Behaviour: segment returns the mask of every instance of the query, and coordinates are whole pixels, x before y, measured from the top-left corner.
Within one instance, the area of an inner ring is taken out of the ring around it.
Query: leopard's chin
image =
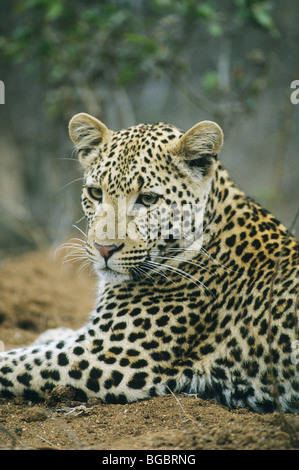
[[[95,269],[96,273],[101,281],[102,281],[106,283],[120,283],[124,281],[130,280],[132,278],[130,274],[128,274],[120,273],[108,267],[107,267],[103,269]]]

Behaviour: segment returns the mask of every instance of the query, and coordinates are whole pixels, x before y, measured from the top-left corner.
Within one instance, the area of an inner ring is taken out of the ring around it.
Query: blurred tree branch
[[[82,107],[92,114],[101,115],[103,111],[102,89],[108,89],[112,95],[117,92],[123,114],[129,114],[132,121],[134,113],[127,90],[154,77],[168,76],[192,102],[222,122],[226,122],[236,114],[254,109],[254,99],[264,87],[263,77],[267,71],[265,55],[262,50],[249,51],[242,64],[236,64],[233,59],[232,40],[240,37],[245,26],[262,31],[265,37],[275,38],[277,31],[272,16],[273,1],[255,0],[231,0],[225,3],[218,0],[205,1],[189,0],[115,0],[89,1],[87,5],[83,0],[70,3],[58,0],[12,0],[8,13],[15,16],[16,20],[8,34],[0,36],[0,48],[9,63],[24,64],[29,72],[38,74],[41,80],[48,85],[50,97],[48,101],[50,112],[68,119],[74,108]],[[211,70],[201,69],[195,87],[189,79],[199,59],[194,48],[204,31],[205,36],[215,42]]]

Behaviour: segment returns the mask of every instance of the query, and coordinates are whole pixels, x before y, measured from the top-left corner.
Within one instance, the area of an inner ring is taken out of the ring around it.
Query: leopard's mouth
[[[99,277],[108,281],[115,281],[132,280],[136,281],[146,276],[146,274],[150,269],[144,265],[145,260],[144,255],[138,262],[130,263],[124,261],[120,259],[116,259],[115,260],[113,256],[107,260],[98,259],[96,260],[92,260],[94,270]]]

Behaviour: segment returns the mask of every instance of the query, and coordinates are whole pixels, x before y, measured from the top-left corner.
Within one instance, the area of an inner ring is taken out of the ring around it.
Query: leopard
[[[201,121],[185,132],[175,126],[163,122],[134,125],[126,129],[113,131],[98,119],[86,113],[78,113],[69,122],[69,133],[83,171],[82,204],[87,226],[81,249],[96,275],[95,307],[84,324],[78,330],[57,328],[45,333],[31,345],[5,351],[0,354],[0,396],[8,398],[19,396],[35,402],[42,401],[57,386],[70,387],[76,399],[84,402],[94,398],[108,404],[126,404],[167,394],[181,393],[216,402],[231,409],[246,408],[256,412],[269,413],[279,410],[291,413],[299,412],[298,359],[296,353],[298,342],[298,243],[293,233],[236,185],[218,157],[225,138],[221,127],[213,121]]]

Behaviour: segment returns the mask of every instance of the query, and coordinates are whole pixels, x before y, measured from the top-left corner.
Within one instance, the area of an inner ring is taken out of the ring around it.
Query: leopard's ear
[[[191,168],[196,168],[204,176],[208,174],[211,166],[215,161],[223,143],[223,133],[219,125],[211,121],[202,121],[194,126],[181,137],[175,147],[174,152]]]
[[[86,113],[79,113],[72,118],[69,124],[69,134],[79,153],[79,161],[84,168],[87,168],[95,157],[95,151],[100,145],[108,142],[111,138],[112,131],[107,128],[102,122]]]

